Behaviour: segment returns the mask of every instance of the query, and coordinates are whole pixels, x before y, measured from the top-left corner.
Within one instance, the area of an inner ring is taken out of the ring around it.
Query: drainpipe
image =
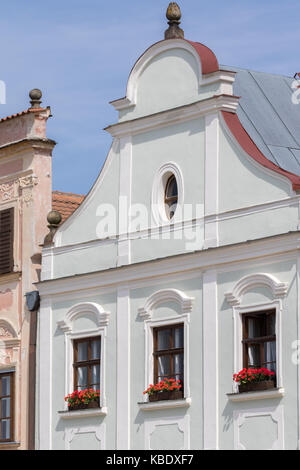
[[[39,302],[40,300],[38,291],[34,291],[25,294],[26,298],[26,304],[28,309],[31,313],[30,318],[30,327],[29,350],[29,389],[28,412],[28,450],[35,450],[35,424],[36,394],[36,354],[37,332],[37,312],[39,308]]]

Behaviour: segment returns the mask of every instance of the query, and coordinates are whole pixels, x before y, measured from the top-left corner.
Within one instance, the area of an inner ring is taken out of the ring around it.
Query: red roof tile
[[[86,196],[71,193],[67,193],[58,191],[52,191],[52,209],[58,211],[62,216],[62,223],[73,214],[73,213],[79,206],[82,202]]]
[[[25,115],[32,112],[42,111],[45,109],[43,108],[28,108],[30,109],[11,115],[0,119],[0,122],[3,122],[17,117]]]

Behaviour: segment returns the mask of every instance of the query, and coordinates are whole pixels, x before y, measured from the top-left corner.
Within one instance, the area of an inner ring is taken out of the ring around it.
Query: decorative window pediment
[[[65,338],[65,396],[74,391],[74,370],[73,366],[74,362],[74,342],[83,339],[93,337],[101,337],[101,351],[99,364],[101,364],[100,371],[100,382],[101,386],[100,407],[103,408],[106,406],[105,381],[105,358],[106,340],[107,328],[109,321],[110,313],[104,310],[102,306],[96,303],[88,302],[75,305],[67,312],[64,319],[57,322],[58,328],[64,332]],[[89,327],[79,328],[75,321],[88,316],[93,320]]]
[[[99,305],[95,303],[83,303],[76,305],[69,310],[64,320],[57,322],[58,327],[65,332],[72,332],[73,328],[73,324],[76,319],[85,314],[91,314],[95,319],[98,327],[104,327],[108,325],[110,313],[109,312],[105,312],[103,308]]]
[[[241,304],[242,298],[245,293],[250,290],[254,288],[261,287],[266,287],[270,289],[275,300],[285,297],[287,293],[288,288],[288,284],[284,282],[280,282],[275,276],[269,274],[261,273],[244,276],[235,286],[232,291],[225,294],[226,299],[228,303],[232,306],[237,306]]]
[[[164,289],[156,292],[147,299],[143,307],[139,308],[139,316],[144,319],[147,320],[152,318],[152,312],[155,307],[162,303],[170,301],[178,303],[181,307],[182,313],[190,313],[192,310],[194,298],[189,297],[180,290],[172,289]]]

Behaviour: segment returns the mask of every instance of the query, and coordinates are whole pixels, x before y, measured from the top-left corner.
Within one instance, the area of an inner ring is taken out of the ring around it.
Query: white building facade
[[[125,97],[112,103],[119,113],[119,121],[106,129],[113,137],[111,149],[97,181],[80,207],[56,232],[53,244],[44,248],[42,278],[38,286],[40,292],[37,425],[37,449],[137,449],[298,449],[300,439],[299,420],[300,404],[297,342],[300,338],[299,281],[300,263],[299,242],[300,177],[277,164],[262,152],[241,123],[239,98],[234,93],[235,71],[221,67],[212,51],[203,45],[180,38],[172,38],[154,44],[137,61],[130,74]],[[91,372],[101,392],[99,408],[68,412],[64,398],[79,382],[76,345],[100,340],[100,349]],[[271,367],[276,373],[276,385],[273,389],[239,394],[231,377],[250,362]],[[159,377],[171,375],[182,378],[183,392],[179,399],[149,402],[143,391]],[[259,340],[250,344],[249,335],[245,337],[245,327],[269,329],[254,336]],[[160,344],[167,335],[172,343],[162,347],[168,354],[160,355]]]

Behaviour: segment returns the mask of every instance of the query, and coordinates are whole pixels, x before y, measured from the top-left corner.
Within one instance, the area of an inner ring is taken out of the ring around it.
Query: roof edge
[[[292,184],[293,191],[300,191],[300,176],[287,171],[276,165],[269,160],[264,155],[259,149],[247,132],[240,121],[238,115],[231,113],[227,111],[222,111],[222,115],[227,126],[231,133],[238,142],[245,152],[252,158],[261,165],[289,179]]]

